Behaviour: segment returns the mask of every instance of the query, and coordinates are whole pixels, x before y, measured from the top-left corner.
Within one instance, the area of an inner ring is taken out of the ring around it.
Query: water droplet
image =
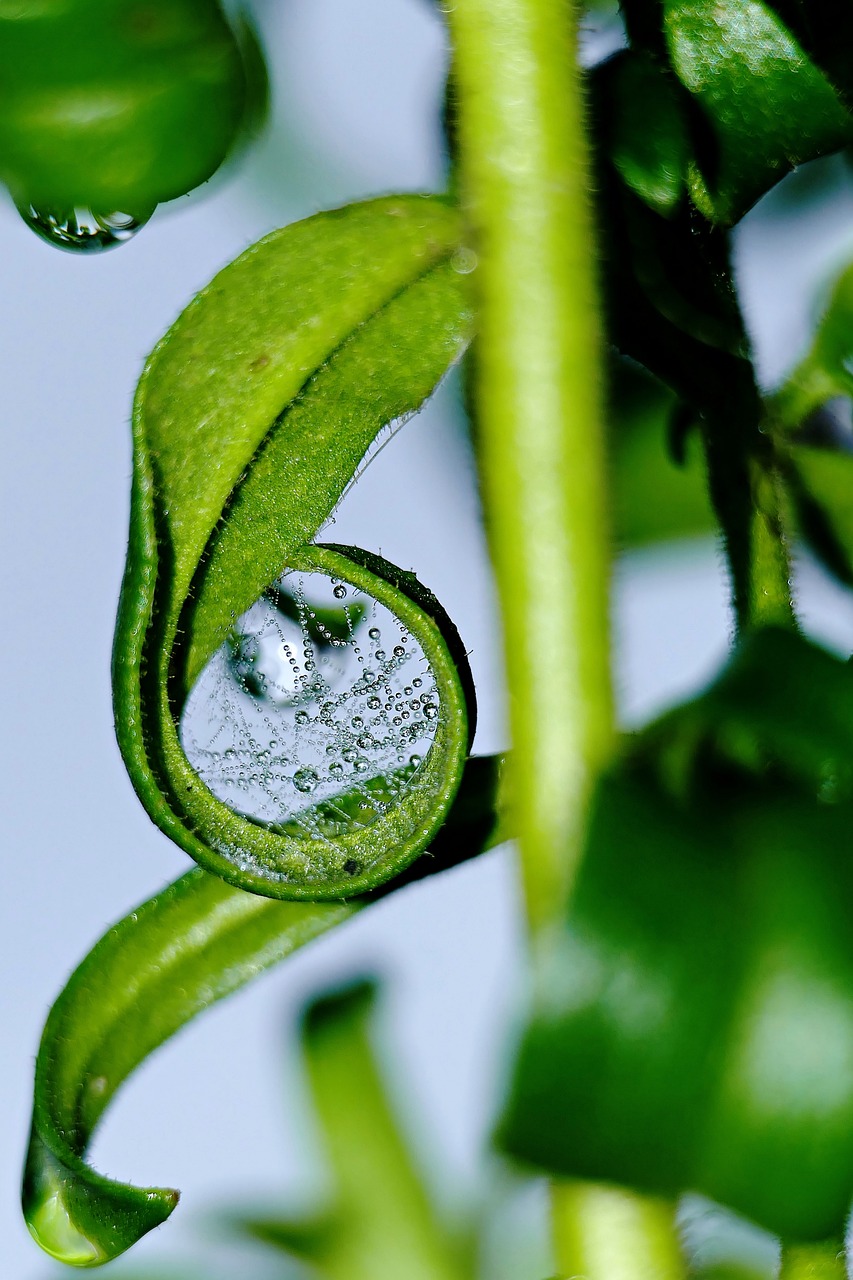
[[[422,758],[418,753],[413,753],[409,758],[409,763],[415,768],[419,766],[422,762]]]
[[[337,584],[333,589],[333,594],[336,599],[342,599],[346,597],[347,591],[346,587],[341,584]]]
[[[413,681],[413,686],[416,688],[421,688],[423,684],[422,678],[416,677]]]
[[[375,654],[376,660],[380,662],[384,661],[386,657],[386,654],[384,650],[378,649]]]
[[[404,686],[403,692],[405,696],[410,697],[413,692],[413,688],[410,686]]]
[[[118,212],[101,214],[84,207],[61,210],[40,210],[29,204],[21,204],[17,207],[25,222],[38,236],[53,246],[74,252],[96,252],[106,250],[128,242],[147,222],[152,214],[138,217]]]
[[[396,645],[393,650],[393,655],[397,658],[402,658],[406,656],[406,652],[405,648],[401,645]]]
[[[250,609],[234,620],[232,634],[210,660],[189,696],[181,721],[181,739],[192,766],[215,795],[250,818],[272,824],[296,821],[310,839],[334,840],[352,824],[368,828],[418,784],[408,760],[413,752],[426,758],[435,738],[436,722],[428,723],[422,709],[403,722],[415,685],[412,664],[417,663],[428,698],[438,702],[424,652],[384,604],[359,595],[348,583],[348,634],[326,635],[326,618],[342,616],[333,591],[340,582],[320,573],[293,572],[283,575]],[[381,636],[387,641],[388,659],[380,664],[375,653]],[[390,658],[394,645],[403,650],[404,659]]]
[[[319,778],[315,770],[308,768],[301,768],[294,774],[293,781],[294,785],[298,791],[306,794],[314,791],[319,782]]]
[[[439,710],[437,705],[433,703],[424,703],[422,710],[424,715],[428,719],[433,719],[437,718]]]
[[[378,641],[381,637],[381,630],[377,627],[371,627],[368,633],[371,640]]]

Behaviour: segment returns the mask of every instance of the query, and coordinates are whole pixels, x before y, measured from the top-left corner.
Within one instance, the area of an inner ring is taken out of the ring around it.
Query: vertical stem
[[[446,0],[454,46],[461,190],[478,256],[479,336],[475,367],[480,466],[487,521],[502,607],[514,751],[512,784],[528,911],[535,941],[558,913],[579,861],[591,784],[614,748],[608,605],[609,545],[601,381],[601,341],[577,36],[578,0]],[[556,1187],[555,1226],[565,1226],[569,1204],[589,1209],[600,1240],[611,1239],[610,1261],[619,1256],[624,1280],[646,1276],[634,1263],[643,1235],[650,1259],[665,1233],[629,1194]],[[560,1267],[577,1270],[563,1228],[556,1232]],[[673,1280],[682,1273],[671,1268],[649,1280]],[[600,1280],[614,1280],[616,1271],[604,1269]]]
[[[685,1270],[680,1243],[675,1229],[672,1203],[665,1201],[642,1197],[613,1188],[591,1184],[565,1183],[556,1188],[553,1195],[555,1240],[561,1268],[566,1276],[594,1280],[685,1280]]]
[[[454,42],[458,93],[461,184],[479,260],[480,341],[475,358],[482,486],[503,614],[513,741],[513,786],[529,916],[534,930],[547,923],[563,899],[579,856],[589,786],[611,751],[614,735],[609,656],[608,589],[609,565],[597,291],[577,39],[578,4],[559,0],[455,0],[446,7]]]
[[[766,625],[797,627],[791,592],[791,566],[785,523],[785,493],[771,441],[759,433],[759,408],[756,403],[755,412],[731,413],[726,421],[716,414],[706,424],[705,437],[710,493],[722,528],[732,580],[733,602],[738,634]]]
[[[848,1274],[843,1240],[834,1240],[818,1244],[802,1245],[783,1245],[780,1275],[780,1280],[846,1280]]]

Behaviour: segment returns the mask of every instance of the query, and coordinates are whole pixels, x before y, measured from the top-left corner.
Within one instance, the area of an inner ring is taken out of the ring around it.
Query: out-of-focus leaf
[[[853,860],[850,855],[851,805],[827,805],[788,788],[725,780],[680,807],[643,772],[622,769],[603,781],[596,801],[585,856],[565,927],[541,976],[538,998],[518,1056],[500,1139],[513,1155],[559,1175],[613,1182],[663,1196],[695,1189],[789,1239],[822,1240],[842,1230],[853,1191],[853,1157],[848,1138],[853,1116],[853,950],[847,906],[853,892]]]
[[[787,460],[789,482],[802,534],[827,569],[846,586],[853,586],[853,455],[796,445],[791,447]]]
[[[374,994],[372,984],[362,983],[313,1003],[305,1015],[302,1040],[306,1064],[332,1176],[332,1199],[325,1217],[301,1222],[274,1219],[246,1223],[250,1233],[312,1264],[326,1280],[466,1280],[474,1275],[462,1258],[458,1243],[441,1223],[401,1135],[375,1059],[369,1033]]]
[[[685,189],[689,151],[687,132],[678,97],[677,84],[659,64],[642,52],[614,59],[610,82],[612,97],[612,120],[611,151],[614,165],[627,185],[658,213],[668,214],[679,201]]]
[[[853,785],[853,667],[791,631],[764,628],[745,637],[717,680],[696,700],[664,716],[638,740],[637,750],[654,755],[663,775],[678,794],[689,795],[696,780],[700,781],[709,758],[724,761],[755,775],[780,774],[812,796],[837,801],[850,796]]]
[[[708,494],[699,433],[693,430],[685,441],[686,455],[682,466],[674,462],[668,441],[678,401],[670,391],[635,367],[623,362],[612,369],[609,404],[611,467],[614,535],[619,549],[663,541],[711,534],[717,528]]]

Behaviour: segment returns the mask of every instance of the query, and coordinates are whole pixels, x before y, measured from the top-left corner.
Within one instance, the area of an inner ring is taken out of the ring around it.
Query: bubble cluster
[[[288,572],[239,619],[225,643],[209,661],[188,698],[181,722],[181,741],[190,764],[212,793],[234,810],[257,823],[296,836],[332,839],[354,826],[371,826],[417,783],[436,734],[440,700],[423,649],[385,605],[322,573]]]

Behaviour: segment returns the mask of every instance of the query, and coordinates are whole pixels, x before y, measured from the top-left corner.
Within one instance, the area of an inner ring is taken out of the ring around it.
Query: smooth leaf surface
[[[452,265],[460,234],[457,212],[438,198],[398,197],[322,214],[270,235],[228,267],[198,296],[154,351],[140,383],[134,413],[135,459],[130,541],[114,654],[114,693],[119,740],[133,783],[153,820],[202,865],[245,888],[280,898],[342,898],[376,886],[420,854],[441,824],[459,779],[473,731],[473,697],[463,647],[441,607],[413,576],[350,548],[317,548],[312,540],[339,500],[369,445],[386,424],[418,408],[463,349],[471,331],[464,278]],[[416,783],[368,829],[357,825],[336,841],[253,821],[213,793],[189,764],[179,736],[180,714],[194,680],[242,613],[285,571],[323,572],[386,606],[421,647],[435,683],[440,707],[431,748]]]
[[[166,1188],[140,1188],[106,1179],[87,1165],[84,1157],[94,1129],[118,1087],[141,1061],[189,1020],[319,935],[343,922],[388,890],[349,902],[280,902],[238,889],[197,868],[110,929],[74,973],[49,1014],[37,1060],[32,1131],[23,1184],[23,1211],[34,1238],[51,1255],[76,1266],[95,1266],[117,1256],[170,1215],[179,1193]],[[500,760],[486,757],[470,761],[459,793],[430,856],[420,860],[394,887],[448,868],[507,838],[498,789]]]
[[[721,785],[709,784],[686,805],[676,803],[642,770],[621,770],[604,780],[595,805],[585,859],[564,929],[556,941],[519,1054],[500,1138],[513,1155],[560,1175],[612,1182],[662,1196],[696,1190],[789,1239],[821,1240],[842,1230],[853,1191],[853,1161],[848,1136],[853,1113],[853,962],[847,907],[853,888],[850,805],[827,805],[786,787],[738,783],[729,775]]]

